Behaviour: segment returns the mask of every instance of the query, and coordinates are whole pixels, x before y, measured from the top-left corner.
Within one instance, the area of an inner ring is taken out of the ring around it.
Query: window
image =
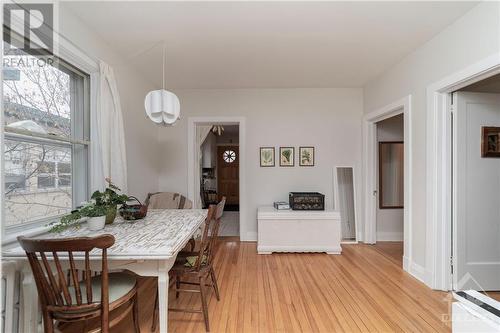
[[[233,163],[236,159],[236,155],[235,151],[231,150],[225,150],[223,154],[223,160],[227,163]]]
[[[3,203],[5,215],[4,229],[6,233],[30,227],[46,225],[49,221],[69,212],[88,197],[88,176],[89,98],[89,77],[71,65],[56,57],[49,55],[44,56],[28,54],[17,49],[15,54],[4,54],[3,67],[4,76],[2,101],[4,110],[4,124],[5,136],[3,152],[5,176],[4,189],[5,199]]]

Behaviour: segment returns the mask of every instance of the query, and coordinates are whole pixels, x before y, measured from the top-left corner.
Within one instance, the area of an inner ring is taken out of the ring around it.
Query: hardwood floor
[[[449,324],[440,319],[449,313],[448,293],[433,291],[403,271],[400,266],[374,246],[366,245],[343,245],[343,254],[339,256],[320,254],[284,254],[256,255],[256,243],[250,242],[242,243],[231,238],[220,241],[217,251],[216,270],[222,299],[217,303],[214,294],[210,293],[209,308],[211,332],[376,332],[410,331],[415,332],[450,331]],[[139,292],[141,331],[149,333],[154,302],[154,279],[144,278],[141,282]],[[169,312],[169,332],[205,332],[202,315]],[[170,306],[200,307],[199,294],[183,293],[176,301],[174,293],[170,293]],[[132,320],[128,319],[115,328],[113,332],[133,332]]]
[[[392,261],[400,267],[404,266],[403,265],[403,242],[399,242],[387,241],[382,242],[378,241],[373,247],[383,255]]]

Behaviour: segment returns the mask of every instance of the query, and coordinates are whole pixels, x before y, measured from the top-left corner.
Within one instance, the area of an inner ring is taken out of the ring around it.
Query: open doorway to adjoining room
[[[363,241],[368,244],[374,244],[376,248],[389,259],[395,262],[413,275],[419,275],[419,267],[413,263],[412,252],[412,180],[413,176],[412,161],[412,129],[411,94],[385,106],[366,114],[363,121],[364,145],[363,163],[364,175],[364,184],[363,188],[365,212],[364,217],[364,236]]]
[[[223,215],[219,232],[220,236],[239,236],[239,166],[240,162],[239,139],[239,125],[222,125],[214,124],[202,145],[201,192],[203,208],[207,208],[211,204],[215,204],[226,197],[225,211]]]
[[[392,117],[380,121],[376,123],[377,147],[378,151],[376,155],[378,168],[377,177],[378,188],[377,193],[376,228],[376,248],[383,254],[401,266],[403,260],[404,236],[404,115],[401,113]]]
[[[194,145],[199,147],[199,151],[194,160],[199,160],[199,167],[193,163],[189,162],[189,166],[193,167],[193,171],[198,184],[192,184],[192,196],[199,199],[196,206],[200,208],[206,208],[210,205],[218,203],[222,198],[226,196],[226,203],[219,231],[219,236],[240,236],[240,184],[240,169],[241,151],[239,146],[240,142],[240,122],[220,122],[215,119],[211,121],[206,121],[193,124],[193,132],[196,133]]]
[[[500,73],[452,92],[451,95],[451,130],[452,195],[451,256],[453,265],[451,270],[453,290],[477,290],[500,297],[500,283],[500,167]]]

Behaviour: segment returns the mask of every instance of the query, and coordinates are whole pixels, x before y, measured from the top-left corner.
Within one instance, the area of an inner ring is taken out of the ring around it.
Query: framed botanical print
[[[313,147],[299,147],[299,165],[302,166],[314,166],[315,154],[315,148]]]
[[[275,165],[275,148],[273,147],[260,147],[260,166],[263,167],[274,167]]]
[[[493,157],[500,158],[500,127],[482,127],[482,142],[481,157]]]
[[[294,153],[294,147],[280,147],[280,166],[285,167],[293,167],[295,158]]]

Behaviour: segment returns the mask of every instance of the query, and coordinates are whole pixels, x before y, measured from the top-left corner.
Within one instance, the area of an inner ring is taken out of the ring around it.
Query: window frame
[[[67,148],[71,149],[71,173],[70,184],[72,196],[72,210],[82,202],[88,200],[90,189],[90,131],[91,93],[90,89],[91,75],[84,70],[80,70],[78,65],[73,65],[79,61],[70,62],[57,55],[48,53],[46,54],[54,59],[54,67],[70,75],[70,92],[71,96],[70,119],[71,133],[69,137],[49,135],[21,130],[14,130],[6,128],[3,119],[3,99],[2,103],[2,118],[1,130],[3,135],[2,140],[2,166],[4,166],[4,158],[5,140],[13,140],[19,142],[48,145]],[[38,219],[8,227],[2,224],[2,244],[11,243],[18,234],[31,235],[41,233],[48,230],[47,224],[59,218],[64,214]],[[23,39],[20,35],[3,26],[2,43],[5,43],[5,33],[10,33],[12,38]],[[4,220],[5,204],[4,190],[5,178],[2,172],[2,220]],[[43,55],[24,52],[30,56],[39,57]],[[88,64],[84,64],[81,68],[89,68]],[[54,189],[59,188],[56,180]],[[68,57],[74,59],[75,55]],[[71,56],[71,52],[65,52]]]

